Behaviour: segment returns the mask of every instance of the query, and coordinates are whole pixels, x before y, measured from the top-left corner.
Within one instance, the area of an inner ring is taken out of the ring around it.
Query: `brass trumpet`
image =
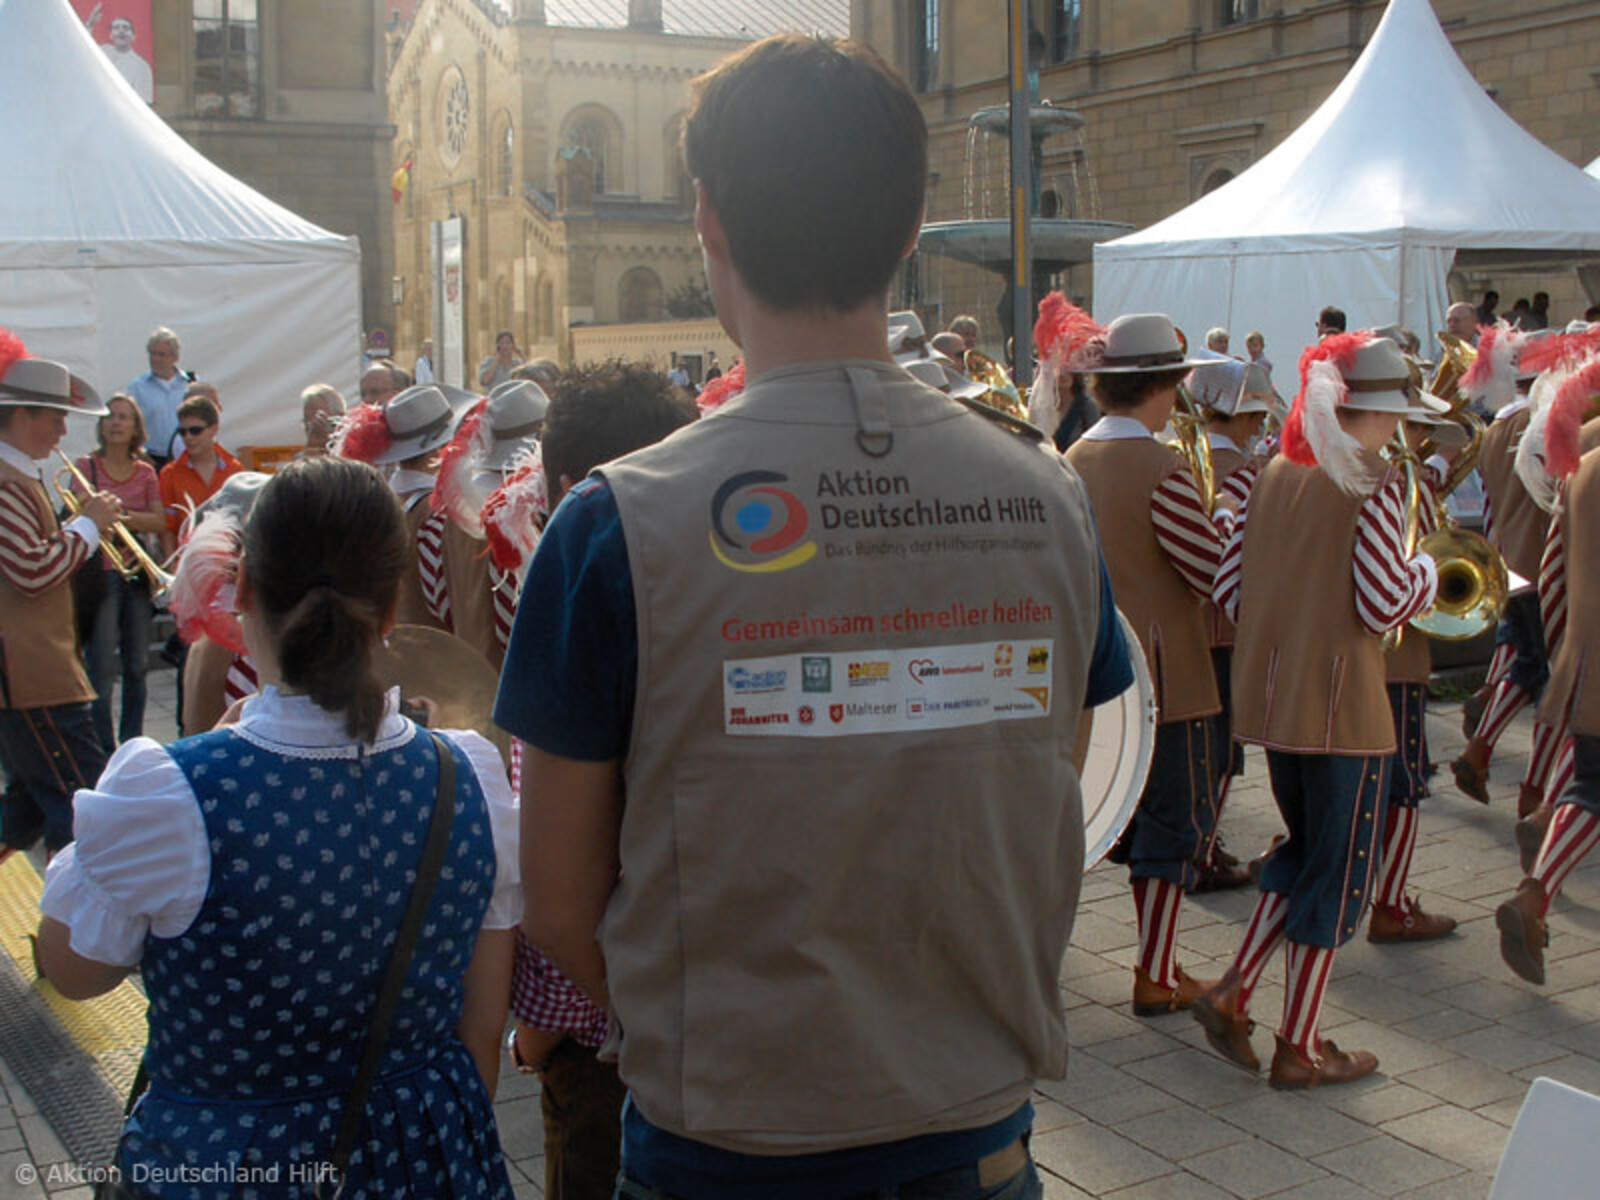
[[[164,570],[149,554],[132,531],[120,520],[101,531],[100,546],[108,561],[125,579],[133,580],[142,572],[149,579],[152,600],[162,598],[172,585],[173,575]],[[54,485],[66,508],[74,517],[81,514],[83,505],[73,485],[73,481],[87,494],[93,494],[95,489],[72,460],[64,452],[57,450],[58,455],[66,466],[56,473]],[[72,482],[62,484],[63,477],[68,477]]]
[[[1427,389],[1433,395],[1457,407],[1459,383],[1475,362],[1476,350],[1463,340],[1442,330],[1436,335],[1441,347],[1440,361]]]

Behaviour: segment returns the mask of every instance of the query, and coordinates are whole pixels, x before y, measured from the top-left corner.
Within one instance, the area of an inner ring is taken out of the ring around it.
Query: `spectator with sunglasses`
[[[168,542],[174,542],[188,509],[202,503],[220,489],[227,478],[242,469],[239,461],[216,442],[219,420],[219,404],[210,396],[194,394],[187,397],[177,409],[178,431],[184,446],[183,452],[160,471],[159,482],[161,498],[166,516]],[[164,550],[170,553],[172,544],[164,544]]]

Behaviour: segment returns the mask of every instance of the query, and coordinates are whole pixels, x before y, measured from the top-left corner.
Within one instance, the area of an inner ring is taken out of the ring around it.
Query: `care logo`
[[[773,471],[757,470],[739,473],[721,484],[712,497],[710,544],[718,561],[733,570],[749,573],[775,573],[801,566],[817,555],[817,542],[806,539],[810,519],[801,501],[791,491],[774,485],[786,483],[789,477]]]

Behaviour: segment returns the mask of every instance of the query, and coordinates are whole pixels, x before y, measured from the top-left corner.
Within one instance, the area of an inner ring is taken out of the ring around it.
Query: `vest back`
[[[68,579],[38,595],[25,595],[0,578],[0,686],[0,708],[41,708],[92,701],[95,697],[78,652],[77,631],[72,588]],[[55,533],[60,527],[42,484],[0,462],[0,478],[26,487],[44,529]],[[84,570],[101,570],[101,564],[96,560],[78,568]]]

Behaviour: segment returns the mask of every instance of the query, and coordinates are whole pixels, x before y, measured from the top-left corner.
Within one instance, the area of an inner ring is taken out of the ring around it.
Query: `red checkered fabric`
[[[590,1047],[599,1047],[606,1036],[608,1021],[606,1013],[593,1003],[585,993],[560,972],[544,953],[527,940],[518,928],[511,1002],[511,1011],[518,1020],[537,1029],[568,1034],[581,1044]]]

